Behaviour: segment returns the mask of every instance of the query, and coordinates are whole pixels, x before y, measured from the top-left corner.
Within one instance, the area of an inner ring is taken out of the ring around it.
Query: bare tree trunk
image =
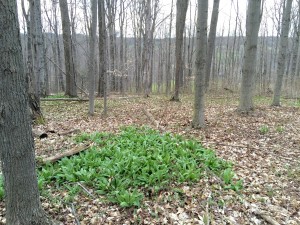
[[[58,29],[57,12],[57,2],[53,2],[54,18],[54,31],[56,44],[57,52],[58,64],[59,68],[62,68],[62,60],[60,44],[59,40]],[[61,69],[59,69],[58,77],[60,90],[64,92],[65,92],[65,87],[64,82],[63,73]]]
[[[26,79],[22,57],[21,42],[18,20],[16,1],[0,1],[0,28],[1,32],[0,39],[0,97],[1,101],[0,106],[0,144],[1,164],[4,177],[5,198],[6,210],[6,223],[10,225],[29,225],[34,224],[47,225],[52,223],[47,217],[41,206],[39,195],[35,165],[34,142],[32,136],[31,125],[31,121],[28,114],[28,101]]]
[[[89,75],[89,115],[94,115],[94,111],[95,91],[95,74],[96,70],[95,59],[96,36],[97,26],[97,0],[92,0],[91,10],[92,12],[91,31],[90,34],[90,42],[89,61],[90,63],[88,71]]]
[[[183,36],[185,24],[187,8],[188,8],[188,0],[177,0],[176,7],[177,5],[176,24],[176,43],[175,52],[176,58],[175,79],[175,88],[174,95],[171,100],[178,101],[179,101],[179,90],[181,85],[180,82],[182,75],[182,69],[183,61],[182,57],[183,41]]]
[[[194,108],[194,112],[192,124],[193,128],[200,128],[205,127],[205,66],[207,58],[207,28],[208,6],[208,0],[198,0],[198,7],[197,30],[197,36],[196,57],[195,66],[196,66],[195,89]]]
[[[286,5],[284,8],[281,26],[281,31],[279,49],[277,65],[277,76],[275,84],[273,99],[272,105],[275,106],[280,106],[280,97],[281,93],[282,83],[285,67],[286,59],[286,55],[288,44],[288,38],[290,23],[291,12],[292,2],[294,0],[288,0],[286,1]]]
[[[41,13],[41,7],[40,0],[30,0],[30,12],[32,32],[33,36],[34,58],[34,73],[36,78],[35,93],[38,101],[39,101],[39,97],[45,97],[46,95],[45,73],[44,48],[44,43],[42,30]]]
[[[144,82],[143,80],[144,86],[144,95],[145,97],[149,97],[150,93],[149,85],[150,81],[150,64],[151,57],[150,59],[151,53],[151,48],[150,44],[151,40],[151,0],[146,0],[145,9],[145,28],[144,43],[143,56],[144,54],[143,62],[142,71],[144,75]]]
[[[169,95],[171,87],[171,55],[171,44],[172,40],[171,36],[172,32],[173,12],[173,0],[172,0],[171,5],[170,20],[169,29],[168,46],[167,60],[166,65],[166,95]]]
[[[99,76],[98,95],[100,97],[104,97],[104,88],[105,90],[104,82],[104,78],[106,71],[106,30],[105,13],[105,9],[104,2],[102,1],[100,1],[98,5],[98,17],[99,37]]]
[[[107,113],[107,59],[106,54],[107,56],[106,40],[106,36],[107,36],[106,32],[105,11],[104,1],[99,1],[98,6],[98,10],[99,38],[99,74],[100,72],[99,81],[99,88],[100,90],[98,91],[101,97],[103,96],[104,98],[104,107],[103,114],[106,115]]]
[[[42,112],[41,111],[39,98],[36,93],[36,85],[37,85],[35,73],[33,68],[34,64],[33,51],[32,45],[33,47],[33,36],[32,31],[31,18],[25,10],[24,1],[22,1],[22,9],[24,17],[25,17],[27,29],[27,60],[26,75],[28,87],[28,95],[30,103],[29,104],[31,111],[31,116],[34,120],[39,118],[43,118]]]
[[[213,7],[213,9],[211,18],[209,34],[208,39],[208,43],[206,68],[206,72],[205,85],[207,91],[209,87],[209,85],[210,77],[213,54],[215,46],[216,32],[217,25],[219,12],[219,4],[220,0],[214,0]]]
[[[244,65],[243,63],[241,90],[239,103],[238,110],[241,112],[245,112],[247,113],[253,109],[253,89],[254,85],[253,85],[256,73],[257,44],[258,40],[258,33],[260,25],[262,13],[261,6],[261,0],[252,0],[248,2],[247,16],[246,23],[246,36],[244,58]]]
[[[117,89],[117,85],[115,73],[116,65],[116,46],[115,39],[116,41],[115,34],[115,26],[116,6],[116,0],[106,0],[107,7],[108,23],[109,39],[110,59],[110,71],[112,76],[111,77],[111,89],[114,91],[118,90]]]
[[[62,24],[63,33],[64,51],[65,59],[66,79],[66,90],[65,94],[71,97],[76,97],[77,95],[76,83],[74,82],[76,81],[74,68],[73,63],[72,46],[71,33],[70,26],[71,26],[69,17],[68,10],[67,0],[59,0],[61,12]]]

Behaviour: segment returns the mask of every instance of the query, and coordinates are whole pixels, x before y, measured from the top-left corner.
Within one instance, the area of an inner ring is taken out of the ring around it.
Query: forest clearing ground
[[[140,224],[175,224],[277,224],[300,224],[300,119],[299,104],[293,100],[283,100],[283,107],[269,107],[271,100],[267,98],[256,98],[256,109],[249,115],[245,116],[237,113],[237,98],[232,95],[223,97],[213,96],[207,98],[206,111],[207,125],[205,129],[197,130],[190,128],[193,109],[192,96],[184,96],[181,102],[171,102],[166,97],[154,96],[150,98],[111,98],[108,102],[108,116],[104,118],[101,116],[103,100],[98,99],[96,103],[96,114],[92,117],[87,116],[88,102],[43,102],[43,110],[46,120],[46,125],[36,125],[35,129],[56,131],[48,134],[46,139],[36,139],[36,153],[38,157],[47,157],[76,146],[72,138],[75,134],[67,131],[78,130],[88,133],[98,131],[118,132],[120,126],[135,125],[141,126],[145,125],[153,127],[148,117],[144,114],[142,109],[147,109],[165,130],[174,133],[180,134],[186,137],[194,137],[208,147],[216,150],[217,155],[234,163],[234,169],[238,178],[244,180],[244,189],[239,193],[229,190],[221,189],[218,180],[202,180],[198,183],[190,186],[184,185],[180,188],[185,191],[183,195],[171,196],[167,191],[152,199],[146,199],[140,209],[124,209],[112,204],[104,203],[99,199],[83,194],[70,203],[65,204],[61,201],[54,203],[44,199],[42,203],[49,213],[64,224],[76,224],[75,219],[81,220],[81,224]],[[67,193],[52,193],[62,199]],[[69,133],[66,135],[58,135],[62,133]]]

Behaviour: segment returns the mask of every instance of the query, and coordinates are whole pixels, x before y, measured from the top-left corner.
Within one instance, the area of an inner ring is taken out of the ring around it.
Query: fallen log
[[[49,163],[53,163],[65,157],[68,157],[79,153],[83,151],[88,149],[91,145],[90,144],[88,145],[82,146],[75,148],[69,150],[59,154],[45,158],[41,160],[42,162],[40,163],[44,164]]]
[[[161,131],[165,131],[165,128],[159,124],[159,122],[155,120],[154,116],[148,111],[147,110],[143,108],[142,110],[144,113],[155,127]]]
[[[39,100],[44,101],[80,101],[78,102],[85,101],[89,101],[88,99],[72,98],[42,98]]]

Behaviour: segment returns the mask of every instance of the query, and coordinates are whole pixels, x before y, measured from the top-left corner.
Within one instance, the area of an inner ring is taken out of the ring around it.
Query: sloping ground
[[[146,199],[140,209],[125,209],[102,201],[83,186],[83,193],[72,201],[66,202],[62,199],[67,193],[52,193],[51,197],[54,201],[43,200],[44,207],[51,215],[64,224],[76,224],[76,220],[83,224],[300,224],[300,121],[299,102],[297,107],[294,100],[285,101],[282,107],[273,108],[268,106],[269,99],[261,98],[256,101],[256,110],[247,116],[238,114],[235,110],[237,106],[237,100],[233,96],[208,98],[206,111],[207,119],[207,128],[200,130],[190,129],[193,105],[191,97],[184,97],[181,103],[169,101],[165,98],[155,96],[147,99],[141,98],[114,98],[109,101],[109,117],[102,118],[101,113],[102,101],[98,100],[96,107],[98,111],[94,117],[87,116],[87,103],[57,102],[43,102],[43,109],[47,121],[46,125],[37,126],[34,128],[55,133],[48,132],[48,137],[44,139],[36,139],[36,152],[38,157],[46,157],[75,147],[72,137],[79,131],[84,132],[104,131],[117,132],[120,126],[127,125],[153,125],[142,109],[148,110],[164,129],[171,132],[181,134],[187,137],[195,137],[207,147],[215,149],[218,155],[223,158],[232,161],[238,178],[244,180],[244,189],[239,193],[229,190],[221,189],[218,180],[202,180],[193,186],[183,185],[178,193],[163,192],[158,196]]]

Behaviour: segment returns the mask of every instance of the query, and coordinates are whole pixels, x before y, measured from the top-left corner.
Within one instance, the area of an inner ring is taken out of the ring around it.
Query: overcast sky
[[[248,0],[220,0],[219,15],[217,34],[220,35],[224,30],[224,35],[227,35],[229,31],[232,36],[236,23],[236,19],[238,19],[238,32],[245,34],[246,13],[247,9],[247,4]],[[270,15],[274,15],[274,10],[278,4],[282,0],[265,0],[264,13],[261,26],[261,34],[267,29],[270,36],[274,26],[273,25],[273,21]],[[160,5],[161,9],[159,17],[157,21],[158,23],[164,18],[168,17],[165,24],[161,26],[157,31],[156,36],[162,35],[166,32],[169,21],[169,17],[171,9],[171,0],[160,0]],[[187,13],[186,26],[188,28],[190,24],[195,25],[195,21],[196,5],[197,0],[190,0],[190,5]],[[78,26],[77,31],[79,33],[84,33],[84,30],[80,23],[83,19],[82,13],[79,8],[76,13],[76,18]],[[24,26],[22,18],[21,3],[20,5],[21,0],[18,0],[20,23],[21,21],[21,29],[23,33],[22,27]],[[130,17],[128,20],[128,30],[127,35],[132,36]],[[47,0],[41,0],[43,6],[45,3],[50,9],[51,5],[51,1]],[[213,5],[213,0],[209,0],[209,18],[211,13]],[[45,31],[49,33],[49,27],[47,27],[47,23],[45,19],[43,23]],[[175,16],[173,19],[173,37],[175,32]],[[174,13],[176,13],[176,0],[173,0],[174,8]],[[76,1],[80,9],[80,0],[76,0]],[[118,29],[118,18],[116,21],[116,29]],[[58,8],[58,16],[60,16],[60,12]],[[208,26],[210,21],[210,17],[208,20]],[[44,7],[41,8],[44,10]],[[51,12],[48,14],[51,15]],[[25,0],[26,4],[27,0]]]

